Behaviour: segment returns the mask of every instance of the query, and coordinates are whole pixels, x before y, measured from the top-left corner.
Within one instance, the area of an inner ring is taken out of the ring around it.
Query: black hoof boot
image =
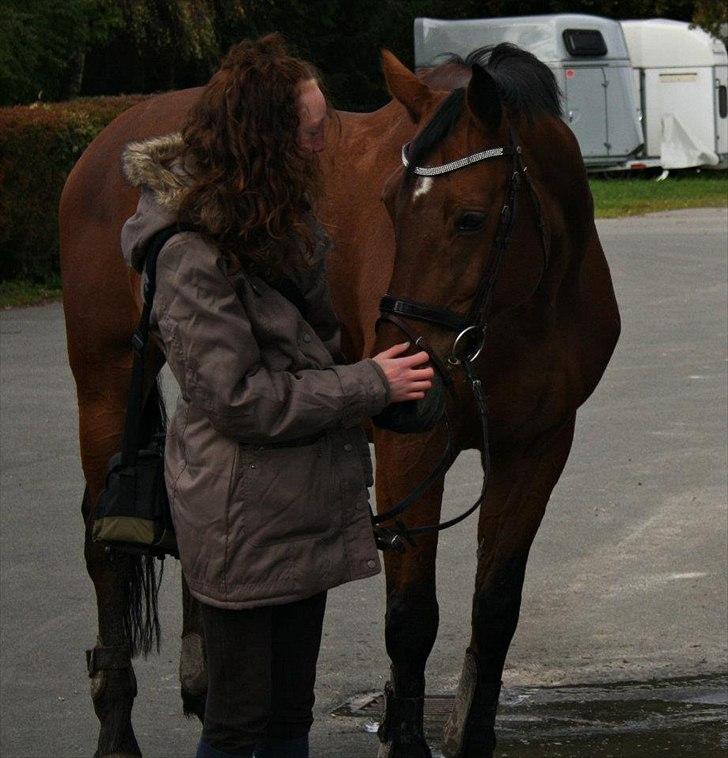
[[[433,758],[424,736],[423,729],[423,717],[424,697],[400,697],[396,695],[392,685],[389,681],[385,686],[385,710],[378,734],[381,743],[378,754],[378,758]]]
[[[501,686],[501,682],[485,682],[479,676],[478,658],[474,650],[467,649],[463,669],[454,706],[444,730],[443,751],[446,758],[491,758],[496,745],[495,728],[495,719]]]

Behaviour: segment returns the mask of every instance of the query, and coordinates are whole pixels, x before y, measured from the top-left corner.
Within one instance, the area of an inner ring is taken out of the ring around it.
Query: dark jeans
[[[255,746],[305,740],[313,721],[314,687],[326,598],[326,592],[289,604],[230,611],[202,604],[202,613],[209,679],[202,742],[218,751],[238,756],[252,756]]]

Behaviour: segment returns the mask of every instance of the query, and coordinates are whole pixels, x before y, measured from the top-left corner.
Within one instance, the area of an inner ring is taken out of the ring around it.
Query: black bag
[[[164,478],[165,419],[156,383],[156,377],[152,377],[152,388],[146,400],[143,396],[145,352],[147,348],[150,316],[156,284],[156,266],[158,254],[166,242],[177,233],[190,230],[189,226],[175,225],[159,230],[148,243],[144,265],[146,272],[144,287],[144,304],[140,320],[132,339],[134,353],[132,375],[121,451],[110,458],[105,486],[98,500],[92,531],[92,539],[125,552],[140,553],[162,558],[166,555],[179,556]]]

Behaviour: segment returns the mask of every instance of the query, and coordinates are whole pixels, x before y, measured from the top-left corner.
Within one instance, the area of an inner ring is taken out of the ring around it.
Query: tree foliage
[[[150,92],[205,83],[227,48],[239,39],[276,30],[282,32],[304,56],[315,62],[323,72],[334,101],[341,107],[364,109],[377,106],[385,100],[379,68],[379,49],[387,46],[409,63],[412,58],[412,26],[415,16],[461,18],[568,12],[579,12],[618,18],[666,17],[695,22],[715,33],[728,18],[725,4],[709,0],[0,0],[0,104],[25,103],[35,99],[58,100],[77,94],[117,94],[125,92]]]
[[[40,97],[51,100],[63,99],[75,93],[72,86],[78,81],[84,53],[91,45],[105,44],[123,23],[116,3],[111,0],[0,0],[0,104],[30,101]]]
[[[244,36],[256,36],[272,31],[281,31],[293,44],[299,54],[315,63],[323,72],[328,88],[337,106],[353,109],[366,109],[382,99],[379,49],[385,47],[401,52],[411,50],[412,25],[419,8],[426,4],[418,0],[253,0],[246,4],[246,16],[241,27],[229,29],[223,38],[225,48]]]

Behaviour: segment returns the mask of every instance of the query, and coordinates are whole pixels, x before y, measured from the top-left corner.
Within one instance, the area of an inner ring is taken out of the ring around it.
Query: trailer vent
[[[607,48],[603,37],[600,31],[596,30],[572,29],[566,29],[563,33],[564,42],[570,55],[575,56],[604,56],[607,52]]]

